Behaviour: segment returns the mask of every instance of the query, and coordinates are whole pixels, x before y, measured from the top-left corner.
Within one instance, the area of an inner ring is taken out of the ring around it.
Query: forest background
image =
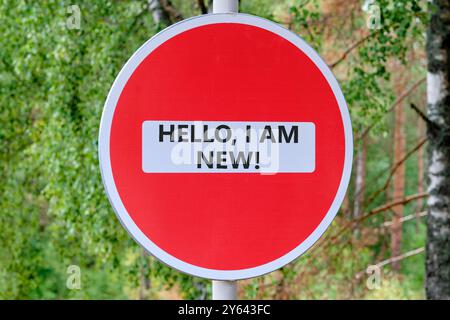
[[[212,4],[205,0],[183,0],[117,1],[110,0],[72,1],[15,1],[1,0],[0,5],[0,185],[0,299],[200,299],[211,298],[210,282],[176,272],[147,255],[127,234],[115,217],[102,186],[97,154],[98,128],[104,102],[113,80],[132,53],[153,35],[167,26],[188,17],[209,13]],[[428,1],[395,0],[241,0],[240,11],[270,19],[297,33],[322,55],[340,82],[351,112],[355,139],[353,175],[347,196],[337,217],[325,235],[308,253],[280,270],[266,276],[239,282],[239,297],[243,299],[422,299],[426,297],[426,278],[427,196],[428,139],[427,132],[427,61],[426,36],[430,13]]]

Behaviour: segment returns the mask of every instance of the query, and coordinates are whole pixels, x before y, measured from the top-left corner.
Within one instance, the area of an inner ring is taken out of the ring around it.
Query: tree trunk
[[[212,13],[213,11],[213,0],[208,0],[208,13]]]
[[[206,2],[203,0],[197,0],[198,6],[200,10],[201,14],[207,14],[208,12],[208,5],[204,3]]]
[[[363,214],[364,196],[365,185],[366,177],[366,141],[367,137],[364,137],[358,146],[356,157],[355,166],[355,188],[353,206],[353,213],[352,218],[355,219],[359,217]],[[359,237],[359,229],[356,225],[354,231],[353,229],[353,234],[355,238]]]
[[[170,19],[169,15],[164,9],[160,1],[161,0],[149,0],[149,9],[152,14],[153,19],[155,23],[154,24],[167,26],[170,25]]]
[[[153,18],[154,22],[158,25],[167,26],[180,21],[183,20],[183,16],[174,6],[170,0],[148,0],[148,6]]]
[[[366,171],[366,138],[363,138],[360,144],[359,144],[356,158],[355,189],[354,208],[353,212],[354,218],[358,218],[362,214],[364,198],[365,181]]]
[[[405,148],[406,148],[404,127],[405,121],[405,116],[404,105],[401,103],[395,107],[395,117],[394,140],[394,164],[400,163],[405,156]],[[401,220],[403,216],[404,209],[404,205],[399,205],[393,208],[394,216],[393,215],[391,234],[391,255],[395,257],[401,255],[402,233],[402,224]],[[397,201],[404,198],[405,184],[405,164],[403,163],[397,169],[393,177],[393,201]],[[400,266],[400,261],[392,263],[392,269],[399,272]],[[404,86],[400,85],[401,88],[399,92],[403,91]]]
[[[419,148],[417,155],[417,176],[418,178],[417,193],[421,195],[424,191],[424,179],[425,175],[424,166],[424,154],[425,148]],[[417,135],[418,141],[422,140],[425,135],[426,129],[424,120],[420,117],[418,117],[417,124]],[[417,231],[420,224],[420,218],[421,220],[420,214],[423,209],[423,201],[418,199],[416,209],[416,229]]]
[[[428,154],[429,158],[428,165],[428,189],[429,193],[427,226],[428,226],[426,251],[426,293],[428,299],[450,299],[450,94],[449,90],[450,76],[450,0],[433,0],[430,7],[431,18],[427,38],[428,73],[427,80],[428,102],[428,131],[429,143]]]
[[[141,265],[140,272],[140,282],[141,282],[139,290],[139,299],[141,300],[145,300],[148,298],[148,294],[151,287],[151,284],[150,279],[147,275],[147,268],[149,268],[149,264],[147,262],[148,256],[144,249],[141,249],[142,258],[145,262],[142,267]]]

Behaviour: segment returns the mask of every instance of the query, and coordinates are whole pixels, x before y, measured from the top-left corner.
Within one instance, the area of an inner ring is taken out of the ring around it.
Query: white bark
[[[159,0],[149,0],[148,5],[149,3],[149,10],[151,11],[153,20],[154,20],[155,24],[169,25],[170,24],[170,20],[167,14],[164,10]]]
[[[429,196],[428,203],[427,236],[426,279],[426,291],[428,299],[450,299],[450,45],[450,3],[446,0],[432,0],[431,5],[431,16],[427,38],[428,74],[427,79],[428,117],[430,121],[428,129],[429,145],[428,190]]]
[[[433,105],[441,101],[445,96],[445,86],[444,75],[442,72],[434,73],[428,72],[427,77],[427,96],[428,104],[432,104]],[[441,124],[442,123],[442,119],[438,119],[434,118],[436,119],[431,119],[436,122],[440,120]]]

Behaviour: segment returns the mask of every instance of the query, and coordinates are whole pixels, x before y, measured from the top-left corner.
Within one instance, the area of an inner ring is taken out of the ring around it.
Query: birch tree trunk
[[[425,152],[425,148],[420,148],[417,152],[417,176],[418,178],[417,193],[421,195],[424,191],[424,187],[425,165],[424,160]],[[418,116],[417,125],[417,135],[418,141],[422,140],[425,135],[426,129],[424,120]],[[420,214],[423,209],[423,203],[422,199],[417,201],[416,212],[416,231],[418,230],[420,223]]]
[[[164,9],[160,1],[161,0],[149,0],[148,5],[149,3],[149,9],[152,14],[153,19],[155,23],[155,24],[160,25],[166,25],[164,26],[170,25],[170,19],[169,15]]]
[[[429,181],[428,188],[429,193],[427,226],[428,226],[426,251],[426,293],[428,299],[450,299],[450,94],[449,89],[450,78],[450,0],[431,0],[431,18],[427,38],[428,72],[427,81],[428,115],[429,121],[428,125],[429,147],[428,177]]]
[[[180,11],[176,9],[170,0],[148,0],[148,7],[152,15],[154,22],[158,25],[164,26],[168,26],[172,24],[180,21],[184,19]]]

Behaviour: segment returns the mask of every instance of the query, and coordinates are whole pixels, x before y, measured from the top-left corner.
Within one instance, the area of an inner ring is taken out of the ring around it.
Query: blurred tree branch
[[[330,68],[333,69],[343,62],[351,52],[363,44],[368,40],[376,35],[377,35],[378,31],[377,32],[373,32],[359,40],[349,47],[341,56],[341,57],[331,64],[330,63]]]
[[[397,99],[390,107],[387,111],[386,113],[388,113],[395,109],[396,106],[401,103],[415,91],[421,84],[425,83],[426,78],[424,77],[418,81],[413,85],[398,98]],[[356,137],[356,140],[363,139],[369,132],[378,122],[379,121],[375,121],[375,122],[365,129],[361,134]]]

